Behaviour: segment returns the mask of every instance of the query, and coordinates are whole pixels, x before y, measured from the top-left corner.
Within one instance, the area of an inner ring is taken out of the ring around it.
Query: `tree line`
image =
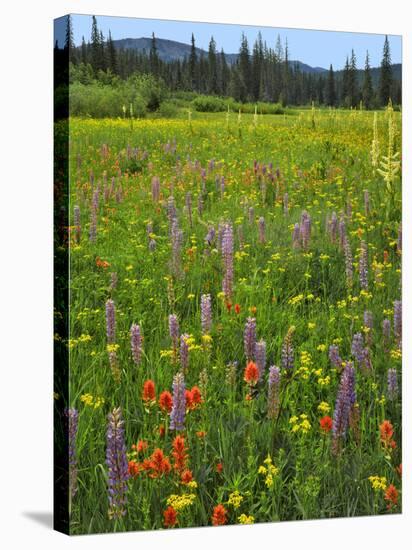
[[[373,109],[386,106],[390,98],[395,104],[401,104],[401,82],[394,78],[388,36],[384,41],[382,58],[378,79],[372,77],[369,56],[367,52],[363,70],[359,72],[354,49],[347,58],[343,71],[334,71],[332,64],[327,72],[311,73],[303,71],[298,63],[290,60],[288,42],[283,45],[279,35],[274,48],[269,47],[259,32],[251,50],[246,36],[242,34],[239,52],[235,62],[230,63],[223,49],[218,52],[216,42],[211,36],[207,53],[199,53],[192,33],[190,54],[182,60],[163,61],[159,56],[156,37],[152,34],[149,52],[115,47],[110,30],[106,38],[98,27],[96,17],[92,17],[91,39],[86,42],[83,36],[81,46],[74,45],[72,22],[68,15],[65,43],[76,80],[86,84],[96,79],[108,84],[116,79],[126,79],[135,74],[148,74],[165,82],[170,91],[187,91],[202,94],[231,97],[240,102],[275,102],[284,105],[309,105],[313,100],[316,104],[337,107]]]

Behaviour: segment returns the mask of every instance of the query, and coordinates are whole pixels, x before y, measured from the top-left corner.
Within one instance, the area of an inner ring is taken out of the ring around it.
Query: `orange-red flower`
[[[155,389],[155,385],[153,381],[151,380],[147,380],[144,382],[143,391],[143,400],[146,402],[154,401],[156,400]]]
[[[253,385],[258,381],[259,377],[259,371],[257,365],[252,361],[250,361],[247,365],[244,372],[244,379],[248,384]]]
[[[148,447],[148,442],[144,440],[139,440],[136,445],[134,444],[131,445],[132,450],[138,453],[143,453]]]
[[[181,479],[182,483],[186,484],[191,482],[193,479],[193,475],[191,471],[192,470],[187,469],[183,471],[181,475]]]
[[[150,477],[155,478],[165,474],[169,473],[171,469],[170,461],[169,461],[168,457],[165,457],[163,451],[158,447],[153,453],[150,458],[150,467],[151,471],[149,474]]]
[[[100,259],[100,257],[96,257],[96,266],[105,269],[111,265],[106,261]]]
[[[162,425],[160,425],[159,428],[159,435],[160,437],[164,437],[165,435],[165,427]]]
[[[196,434],[196,436],[200,439],[205,437],[206,435],[206,431],[197,431]]]
[[[223,525],[227,523],[227,512],[223,505],[222,504],[218,504],[218,505],[214,507],[212,518],[212,524],[215,526]]]
[[[384,420],[380,426],[380,438],[383,445],[387,448],[389,447],[394,448],[396,447],[396,444],[392,439],[394,433],[393,426],[390,421],[386,420]]]
[[[238,314],[240,313],[241,309],[240,305],[236,303],[235,306],[235,313]]]
[[[221,472],[222,474],[223,469],[223,465],[220,461],[218,464],[217,462],[216,468],[216,472],[220,474]]]
[[[177,513],[175,509],[171,506],[170,506],[163,512],[164,518],[164,526],[167,527],[173,527],[176,525],[177,521]]]
[[[133,477],[137,477],[137,475],[141,472],[142,468],[142,467],[138,462],[134,461],[129,461],[128,464],[128,471],[130,476]]]
[[[177,435],[174,439],[172,445],[173,448],[172,455],[174,459],[174,469],[180,473],[184,471],[186,467],[188,457],[187,450],[184,437]]]
[[[160,394],[159,401],[159,406],[162,411],[169,413],[171,412],[173,404],[173,399],[171,393],[168,391],[164,391]]]
[[[232,306],[233,305],[229,302],[227,302],[226,305],[226,307],[229,313],[230,313]]]
[[[322,432],[327,433],[331,430],[333,425],[333,421],[331,417],[329,416],[325,416],[320,419],[320,430],[321,428]]]
[[[253,315],[255,315],[257,311],[257,307],[255,306],[251,306],[250,309],[250,313]]]
[[[384,498],[388,503],[388,509],[390,509],[398,504],[398,498],[399,494],[397,489],[396,488],[393,484],[390,484],[386,489]]]

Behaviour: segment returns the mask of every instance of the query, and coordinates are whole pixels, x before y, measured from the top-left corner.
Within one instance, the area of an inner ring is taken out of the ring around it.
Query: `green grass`
[[[373,113],[316,110],[314,124],[310,110],[293,116],[271,115],[242,115],[239,125],[237,115],[193,113],[189,124],[187,110],[181,109],[178,119],[112,120],[70,120],[71,309],[70,314],[70,406],[79,410],[79,427],[77,436],[78,490],[72,501],[72,534],[162,528],[167,497],[191,491],[197,494],[193,504],[178,514],[179,527],[210,525],[214,506],[222,502],[227,510],[229,523],[238,523],[240,514],[252,515],[256,522],[380,514],[388,512],[383,490],[374,492],[368,476],[383,476],[400,490],[400,479],[395,469],[401,461],[401,399],[387,399],[387,370],[392,367],[402,374],[395,339],[391,339],[391,353],[384,351],[381,326],[385,316],[392,320],[394,300],[400,299],[400,255],[395,247],[400,219],[399,179],[392,211],[386,213],[387,191],[381,176],[373,172],[370,160]],[[108,520],[106,448],[107,415],[114,407],[122,407],[127,450],[141,438],[149,443],[146,458],[159,446],[169,456],[173,437],[164,414],[155,406],[148,407],[141,399],[144,380],[154,380],[157,394],[172,387],[173,377],[180,367],[160,352],[171,348],[168,326],[168,314],[177,313],[181,331],[192,335],[196,343],[185,378],[188,389],[198,384],[202,370],[208,377],[203,404],[186,415],[185,441],[188,447],[189,464],[198,489],[185,489],[175,473],[153,480],[145,472],[129,481],[127,514],[121,521]],[[327,358],[329,345],[338,343],[342,358],[350,361],[352,334],[363,330],[363,311],[371,310],[374,321],[370,347],[373,369],[367,376],[356,366],[356,386],[359,411],[358,439],[350,429],[338,457],[331,454],[331,436],[320,432],[318,404],[327,402],[333,415],[340,375]],[[246,401],[248,389],[242,375],[246,364],[243,346],[243,331],[247,316],[256,317],[258,337],[267,343],[267,368],[257,398]],[[205,256],[207,226],[223,220],[233,222],[235,239],[234,286],[230,312],[222,295],[223,259],[216,247]],[[268,365],[281,365],[281,344],[290,326],[294,326],[295,371],[291,382],[282,374],[280,415],[276,421],[266,419]],[[346,286],[344,254],[326,233],[326,215],[345,211],[350,199],[353,215],[345,221],[355,263],[353,289]],[[171,249],[165,203],[171,193],[175,199],[183,240],[181,257],[182,277],[172,277],[170,270]],[[105,303],[109,297],[116,303],[116,340],[121,382],[116,384],[110,369],[106,346]],[[210,292],[213,306],[212,340],[209,351],[201,348],[200,295]],[[312,218],[312,237],[307,251],[292,247],[292,228],[306,209]],[[369,294],[360,293],[357,264],[361,238],[369,244]],[[96,243],[90,242],[91,169],[100,188]],[[138,367],[132,362],[129,331],[132,323],[139,323],[144,336],[143,359]],[[379,425],[386,418],[393,423],[397,449],[388,453],[380,444]],[[123,199],[103,198],[104,173],[109,184],[120,168]],[[265,178],[265,193],[253,171],[253,161],[273,163],[274,181]],[[258,469],[269,454],[278,470],[269,488]],[[387,150],[387,113],[377,114],[381,153]],[[291,416],[305,414],[311,426],[308,432],[292,432]],[[74,243],[73,206],[80,206],[82,231],[80,244]],[[151,177],[160,177],[161,200],[156,204],[151,197]],[[231,361],[239,361],[235,385],[227,384],[227,365]],[[203,214],[198,214],[197,199],[202,190],[200,167],[206,170]],[[191,228],[184,205],[186,191],[193,194],[193,223]],[[127,145],[148,153],[147,159],[127,159]],[[157,249],[148,252],[147,222],[152,222]],[[235,489],[244,497],[238,510],[226,502]],[[79,399],[85,394],[105,399],[96,409]],[[266,223],[266,243],[260,243],[257,220],[262,215]],[[369,189],[371,210],[366,217],[363,202],[364,189]],[[397,129],[395,150],[400,150],[400,114],[394,113]],[[224,194],[216,189],[215,177],[225,176]],[[285,216],[282,204],[284,192],[289,194],[289,213]],[[117,273],[118,287],[110,290],[110,272]],[[176,152],[166,152],[164,145],[176,139]],[[96,258],[109,263],[107,267],[96,266]],[[207,167],[213,158],[216,168],[209,174]],[[241,249],[238,229],[243,230],[244,244]],[[254,208],[254,219],[249,221],[249,206]],[[159,425],[165,426],[165,437],[159,435]],[[224,465],[221,474],[215,470],[218,463]],[[311,354],[306,364],[301,353]],[[107,155],[102,154],[102,144],[108,147]],[[207,432],[201,439],[195,433]]]

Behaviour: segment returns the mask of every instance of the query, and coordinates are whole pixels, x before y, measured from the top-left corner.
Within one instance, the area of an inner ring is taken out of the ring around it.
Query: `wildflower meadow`
[[[70,307],[68,349],[70,364],[70,393],[66,414],[69,427],[70,533],[75,534],[211,526],[400,513],[402,492],[401,391],[402,302],[401,297],[401,114],[389,106],[379,111],[307,108],[285,115],[234,112],[204,113],[182,110],[173,118],[134,119],[133,114],[111,119],[69,118],[70,201],[69,218]]]

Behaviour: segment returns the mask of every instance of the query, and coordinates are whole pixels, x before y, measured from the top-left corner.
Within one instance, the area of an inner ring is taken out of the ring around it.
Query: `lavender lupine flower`
[[[367,374],[371,372],[373,367],[371,358],[370,349],[366,346],[363,352],[363,357],[362,368],[365,374]]]
[[[402,301],[398,300],[397,300],[395,301],[394,302],[394,331],[395,337],[399,346],[401,345],[402,335]]]
[[[117,286],[118,282],[118,277],[116,272],[112,272],[111,274],[110,272],[110,290],[114,290]]]
[[[365,340],[370,347],[372,340],[373,318],[372,312],[368,310],[364,310],[364,326],[365,326],[367,330],[365,330]]]
[[[306,250],[309,244],[311,233],[311,219],[309,214],[305,211],[302,212],[300,227],[300,236],[303,248]]]
[[[177,349],[180,331],[179,330],[179,323],[178,318],[176,314],[170,314],[169,317],[169,332],[172,342],[173,348],[176,352]]]
[[[252,224],[254,222],[255,214],[254,208],[252,206],[248,208],[249,223]]]
[[[152,238],[149,239],[148,247],[150,252],[153,252],[156,248],[156,240]]]
[[[263,244],[264,242],[265,244],[265,221],[263,217],[260,217],[258,221],[259,233],[259,242]]]
[[[342,373],[335,406],[332,429],[333,437],[333,451],[336,455],[338,453],[340,440],[344,437],[349,426],[349,423],[351,411],[356,401],[355,382],[355,373],[353,365],[348,361]]]
[[[186,410],[185,383],[183,372],[179,372],[174,376],[173,381],[173,404],[172,409],[170,415],[170,429],[179,431],[184,429],[185,416]]]
[[[216,232],[214,226],[209,226],[208,228],[208,232],[205,238],[205,242],[208,246],[212,246],[213,242],[214,243],[216,235]]]
[[[300,244],[299,240],[300,238],[300,228],[299,223],[295,223],[292,236],[292,245],[294,248],[298,248]]]
[[[155,202],[159,201],[160,193],[160,181],[159,177],[155,176],[153,176],[151,184],[152,200]]]
[[[361,289],[368,290],[368,250],[366,241],[361,241],[361,248],[359,260],[359,276]]]
[[[172,224],[171,235],[172,250],[171,269],[174,275],[177,277],[181,274],[181,247],[183,240],[183,232],[179,228],[177,219],[174,219]]]
[[[282,369],[283,368],[290,372],[294,369],[294,351],[292,343],[292,339],[295,328],[293,326],[289,328],[285,338],[282,345],[281,358]]]
[[[142,339],[140,327],[138,324],[132,324],[130,329],[131,341],[131,347],[133,360],[136,365],[140,364],[142,352]]]
[[[362,365],[364,360],[365,350],[363,336],[361,333],[355,333],[352,340],[351,349],[352,354],[355,358],[360,366],[361,365]]]
[[[191,192],[187,192],[186,195],[185,199],[186,209],[188,215],[189,221],[190,226],[192,227],[192,196]]]
[[[329,350],[329,358],[331,362],[334,366],[335,368],[340,369],[342,366],[342,362],[343,362],[339,354],[339,347],[336,345],[330,345]]]
[[[349,241],[347,237],[345,236],[343,247],[345,259],[345,265],[346,283],[349,289],[351,288],[353,283],[353,260],[352,253]]]
[[[391,368],[388,370],[387,379],[388,399],[393,400],[397,397],[398,393],[398,387],[397,372],[395,368]]]
[[[127,493],[127,482],[129,478],[128,467],[128,462],[124,434],[124,423],[120,408],[115,408],[108,416],[106,463],[108,467],[108,473],[109,519],[118,519],[126,515]]]
[[[368,216],[370,212],[370,201],[369,192],[370,191],[366,190],[364,192],[364,203],[365,215]]]
[[[221,196],[223,197],[225,190],[225,180],[224,176],[222,176],[220,182],[220,188]]]
[[[268,390],[268,394],[267,415],[269,419],[276,419],[278,415],[279,411],[280,397],[280,385],[281,375],[279,367],[273,365],[269,367]]]
[[[188,368],[189,364],[189,347],[188,343],[189,335],[185,333],[181,335],[180,340],[180,361],[183,372],[186,372]]]
[[[97,231],[97,212],[93,207],[91,210],[91,215],[89,233],[89,239],[92,243],[96,241]]]
[[[74,497],[77,491],[77,479],[78,469],[77,465],[76,444],[76,440],[78,428],[78,420],[79,416],[78,411],[74,408],[70,408],[66,411],[66,415],[68,419],[68,448],[69,470],[69,480],[70,500]]]
[[[169,196],[167,202],[166,207],[168,220],[169,222],[169,228],[171,232],[173,225],[173,224],[177,217],[177,213],[174,198],[173,196]]]
[[[333,212],[329,224],[329,232],[332,243],[336,242],[337,233],[338,227],[338,219],[336,213],[337,212]]]
[[[264,374],[266,365],[266,343],[262,338],[260,341],[256,343],[255,352],[256,364],[258,368],[259,372],[259,379],[261,380]]]
[[[400,224],[398,230],[397,248],[397,252],[400,253],[402,252],[402,224]]]
[[[284,215],[287,216],[289,212],[289,197],[287,191],[284,195],[283,200],[283,205]]]
[[[204,207],[202,194],[199,193],[198,198],[197,211],[198,209],[198,215],[201,217],[203,213],[203,209]]]
[[[222,289],[227,299],[231,298],[233,291],[233,254],[234,250],[233,233],[233,228],[231,224],[227,223],[225,227],[222,239],[222,252],[224,271],[224,276],[223,280]]]
[[[77,243],[79,243],[81,238],[81,230],[80,211],[80,207],[76,205],[74,208],[73,216],[75,229],[75,239]]]
[[[382,323],[383,341],[383,345],[385,353],[386,352],[390,351],[389,350],[391,335],[391,323],[389,319],[384,319]]]
[[[343,249],[345,243],[346,237],[346,225],[344,217],[342,216],[339,222],[339,244],[342,249]]]
[[[106,303],[106,326],[107,342],[112,345],[115,341],[115,305],[113,300],[109,299]]]
[[[123,198],[123,192],[122,187],[119,183],[119,185],[116,191],[115,197],[116,201],[118,204],[122,202]]]
[[[255,356],[256,346],[256,319],[248,316],[246,323],[244,331],[244,349],[247,361],[253,360]]]
[[[203,294],[201,297],[201,318],[202,334],[204,335],[210,333],[212,321],[212,311],[211,298],[210,294]]]

